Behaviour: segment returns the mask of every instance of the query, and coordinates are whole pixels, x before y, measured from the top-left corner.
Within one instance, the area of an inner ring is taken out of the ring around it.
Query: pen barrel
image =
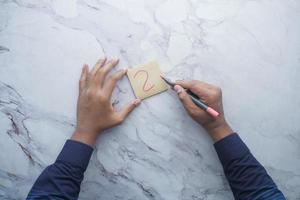
[[[189,95],[194,103],[199,107],[205,111],[208,109],[208,106],[201,101],[201,100],[196,98],[192,95]]]
[[[204,103],[192,93],[191,95],[189,92],[189,95],[194,103],[200,108],[207,112],[210,115],[215,118],[219,116],[219,113],[215,110],[212,108],[208,106]]]

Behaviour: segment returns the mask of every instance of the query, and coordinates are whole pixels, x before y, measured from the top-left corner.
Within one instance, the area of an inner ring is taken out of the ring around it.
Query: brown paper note
[[[135,96],[140,99],[144,99],[151,96],[167,90],[167,86],[160,76],[161,73],[159,67],[158,63],[157,63],[153,61],[136,67],[134,68],[128,69],[127,74],[134,92]]]

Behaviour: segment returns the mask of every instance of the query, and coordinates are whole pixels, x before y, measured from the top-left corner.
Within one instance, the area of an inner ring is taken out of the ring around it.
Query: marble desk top
[[[160,64],[162,71],[170,77],[178,79],[198,79],[221,86],[223,90],[225,113],[230,124],[246,143],[256,157],[265,167],[288,199],[300,199],[300,37],[300,0],[262,0],[256,1],[234,0],[96,0],[0,0],[0,199],[24,199],[33,183],[41,171],[55,160],[65,141],[71,134],[74,129],[79,73],[84,62],[92,66],[100,56],[118,57],[122,60],[116,69],[134,66],[154,59]],[[233,197],[212,144],[202,128],[190,119],[171,90],[145,100],[128,118],[121,126],[107,131],[99,138],[81,188],[80,199],[143,200],[229,200]],[[128,79],[124,78],[118,84],[113,96],[113,101],[117,108],[134,98]]]

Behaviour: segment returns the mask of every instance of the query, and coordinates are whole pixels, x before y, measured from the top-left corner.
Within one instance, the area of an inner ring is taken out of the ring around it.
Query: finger
[[[85,88],[87,83],[88,69],[88,65],[86,64],[85,63],[82,69],[81,75],[79,83],[79,88],[80,92]]]
[[[190,97],[187,93],[184,88],[183,89],[180,85],[176,85],[175,84],[174,89],[177,93],[178,96],[184,107],[188,112],[190,115],[194,115],[195,112],[199,111],[199,108],[195,105]]]
[[[110,97],[112,93],[114,88],[115,88],[117,81],[118,81],[126,74],[127,70],[128,69],[123,69],[121,70],[120,70],[112,75],[107,81],[108,82],[105,82],[103,87],[106,94],[108,94]]]
[[[105,79],[106,76],[110,70],[118,64],[119,60],[120,59],[115,59],[111,60],[107,63],[99,70],[98,71],[96,75],[97,83],[100,84],[98,83],[102,84]]]
[[[95,76],[99,69],[105,64],[106,60],[106,58],[101,58],[103,59],[99,59],[94,66],[91,72],[91,75],[94,76]]]
[[[199,97],[206,96],[209,91],[209,89],[213,86],[209,84],[201,81],[191,80],[179,80],[174,83],[177,84],[183,87],[183,88],[187,89],[191,91]]]
[[[196,80],[176,80],[175,83],[176,84],[180,85],[185,88],[187,89],[191,89],[195,87],[196,86],[209,87],[213,86],[209,84],[202,81]]]
[[[139,99],[135,99],[135,100],[131,102],[124,106],[124,107],[120,112],[119,110],[118,115],[119,123],[123,122],[129,114],[129,113],[135,109],[141,102],[141,100]]]

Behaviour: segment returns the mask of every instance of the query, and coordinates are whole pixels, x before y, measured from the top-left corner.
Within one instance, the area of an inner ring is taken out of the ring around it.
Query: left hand
[[[107,76],[110,70],[118,64],[118,59],[111,60],[107,62],[105,58],[98,61],[90,72],[87,65],[83,67],[79,85],[79,95],[77,105],[77,120],[76,129],[71,139],[85,143],[92,146],[94,145],[98,135],[104,130],[115,126],[121,124],[132,110],[141,102],[138,98],[128,104],[120,111],[115,111],[112,105],[111,98],[114,87],[115,88],[117,81],[121,79],[126,74],[127,70],[125,69],[120,70],[108,77]]]

